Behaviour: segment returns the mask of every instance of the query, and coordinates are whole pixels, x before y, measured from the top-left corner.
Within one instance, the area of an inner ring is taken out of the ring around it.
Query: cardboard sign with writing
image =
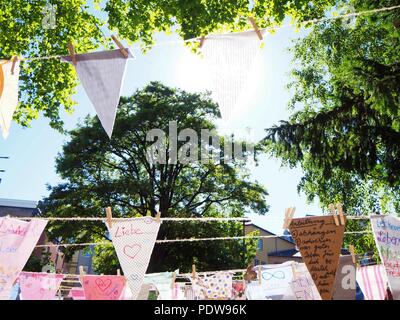
[[[292,219],[289,230],[313,279],[322,299],[325,300],[331,300],[333,295],[333,288],[335,281],[336,272],[338,265],[340,252],[343,239],[345,225],[336,226],[333,216],[323,216],[300,218]]]
[[[371,218],[371,224],[374,234],[377,247],[385,268],[390,289],[394,300],[400,300],[400,219],[393,216],[384,216],[386,217]]]
[[[338,269],[337,269],[334,288],[333,300],[355,300],[356,296],[356,266],[353,262],[352,255],[347,255],[345,256],[340,256]]]
[[[321,300],[320,296],[312,278],[310,274],[308,272],[307,274],[301,275],[295,279],[294,279],[290,282],[290,286],[296,300]]]
[[[6,217],[1,217],[0,220],[0,300],[8,300],[10,297],[11,291],[15,281],[25,265],[44,229],[47,223],[47,220],[33,220],[29,222],[17,219]]]
[[[107,223],[111,238],[114,246],[120,263],[128,282],[128,284],[132,293],[132,298],[134,301],[138,297],[143,281],[155,243],[159,229],[161,223],[150,217],[146,217],[142,218],[130,219],[126,221],[113,221],[111,229]]]

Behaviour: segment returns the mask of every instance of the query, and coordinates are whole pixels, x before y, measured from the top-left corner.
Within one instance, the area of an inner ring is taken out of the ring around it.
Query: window
[[[257,248],[258,251],[262,251],[263,249],[263,239],[259,239],[258,241]]]

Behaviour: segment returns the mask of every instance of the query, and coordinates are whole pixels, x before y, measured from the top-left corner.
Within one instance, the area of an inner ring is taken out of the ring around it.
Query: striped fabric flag
[[[387,281],[383,265],[374,265],[370,266],[365,266],[357,269],[356,279],[364,294],[366,300],[384,300],[386,295]]]
[[[195,295],[194,290],[192,286],[193,285],[190,285],[186,284],[184,288],[185,290],[185,299],[188,300],[195,300]]]

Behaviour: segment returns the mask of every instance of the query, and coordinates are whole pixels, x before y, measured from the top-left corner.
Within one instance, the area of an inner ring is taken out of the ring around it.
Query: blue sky
[[[38,200],[47,195],[46,184],[55,184],[61,181],[55,172],[55,158],[67,138],[49,127],[47,119],[42,118],[33,122],[31,128],[23,128],[13,123],[7,140],[0,140],[0,156],[10,156],[9,160],[0,160],[0,169],[5,169],[6,173],[1,173],[0,198]],[[286,89],[291,68],[291,57],[287,49],[291,44],[291,40],[300,37],[304,32],[297,33],[293,28],[282,28],[274,34],[265,36],[265,43],[256,67],[257,71],[254,75],[247,91],[246,101],[231,121],[222,128],[226,133],[233,130],[244,132],[246,127],[251,127],[251,136],[255,141],[265,136],[264,129],[288,118],[287,104],[291,93]],[[149,82],[156,80],[170,86],[174,86],[193,91],[203,91],[209,88],[209,76],[201,58],[197,57],[181,44],[166,44],[156,46],[143,56],[136,48],[132,49],[135,59],[128,61],[122,95],[129,95]],[[253,178],[265,185],[269,193],[267,200],[271,210],[265,217],[251,216],[257,224],[276,233],[281,233],[285,207],[296,206],[296,216],[303,216],[307,214],[317,214],[321,212],[318,203],[306,204],[305,196],[297,194],[297,185],[302,174],[300,170],[281,168],[280,161],[263,156],[258,167],[252,168]],[[67,128],[71,129],[89,113],[94,115],[94,109],[80,85],[74,99],[78,102],[75,113],[71,116],[63,113]],[[161,35],[157,37],[159,42],[179,39],[177,37]]]

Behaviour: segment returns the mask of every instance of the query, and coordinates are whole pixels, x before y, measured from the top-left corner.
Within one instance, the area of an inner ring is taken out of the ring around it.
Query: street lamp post
[[[9,159],[9,157],[7,156],[0,156],[0,159]],[[3,169],[0,169],[0,173],[2,173],[7,172]],[[0,177],[0,184],[2,180]]]

